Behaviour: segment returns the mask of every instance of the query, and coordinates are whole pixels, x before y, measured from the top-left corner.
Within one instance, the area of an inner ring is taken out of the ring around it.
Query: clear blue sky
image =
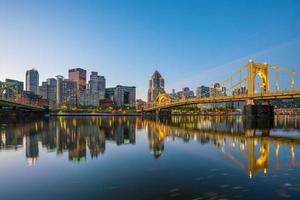
[[[185,86],[189,86],[193,89],[199,85],[210,85],[214,82],[223,80],[231,73],[246,63],[249,58],[259,61],[295,69],[299,69],[300,63],[300,1],[278,0],[263,1],[259,0],[229,0],[225,1],[217,0],[200,1],[152,0],[139,0],[77,1],[73,0],[65,1],[58,0],[28,1],[0,0],[0,80],[7,78],[19,79],[24,81],[26,69],[35,68],[40,72],[40,82],[49,77],[53,77],[59,74],[67,76],[67,70],[73,66],[88,69],[88,76],[93,69],[106,77],[108,86],[123,85],[133,85],[137,87],[137,97],[145,98],[149,79],[154,70],[158,69],[166,80],[166,88],[169,92],[173,88],[178,90]]]

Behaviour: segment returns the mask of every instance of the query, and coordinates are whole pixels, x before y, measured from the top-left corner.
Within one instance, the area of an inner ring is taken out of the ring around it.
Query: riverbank
[[[70,112],[68,113],[61,112],[59,113],[50,113],[50,116],[141,116],[141,113],[77,113],[73,112],[75,113]]]

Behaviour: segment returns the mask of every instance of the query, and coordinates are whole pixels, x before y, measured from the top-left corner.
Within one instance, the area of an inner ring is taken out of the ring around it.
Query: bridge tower
[[[261,78],[262,82],[260,86],[261,88],[261,93],[265,95],[270,93],[269,71],[269,66],[267,63],[261,64],[253,62],[255,61],[249,60],[248,64],[248,73],[247,77],[248,85],[248,94],[249,98],[250,99],[246,100],[246,104],[244,107],[244,112],[243,110],[244,115],[251,117],[261,117],[266,118],[273,117],[274,115],[274,107],[270,105],[268,100],[264,101],[263,101],[261,105],[255,105],[255,103],[251,97],[255,95],[257,92],[255,88],[256,79],[257,75]]]
[[[264,94],[268,94],[270,92],[269,73],[269,66],[267,63],[261,64],[255,63],[254,61],[250,60],[249,59],[248,66],[248,95],[251,96],[255,94],[255,85],[256,77],[258,74],[262,81],[261,87],[262,91]]]

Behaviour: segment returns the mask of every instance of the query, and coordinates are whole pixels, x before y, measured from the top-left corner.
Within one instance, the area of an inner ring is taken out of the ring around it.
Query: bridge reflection
[[[193,140],[197,141],[202,144],[210,144],[219,150],[222,154],[230,159],[240,168],[247,171],[250,177],[261,171],[265,173],[271,168],[279,169],[289,167],[300,166],[300,162],[295,159],[295,149],[300,147],[300,134],[288,134],[293,130],[299,130],[300,121],[298,117],[280,116],[276,116],[274,121],[262,120],[264,121],[248,121],[240,117],[218,117],[173,117],[170,121],[146,120],[142,121],[144,127],[146,127],[149,139],[150,148],[155,158],[160,157],[164,150],[164,143],[166,139],[170,138],[174,140],[181,139],[186,142]],[[274,156],[270,149],[274,147]],[[275,157],[275,163],[269,157]],[[284,130],[278,135],[278,130]],[[282,159],[279,158],[280,152]]]
[[[300,166],[300,162],[296,160],[296,152],[300,150],[300,118],[287,116],[276,116],[274,120],[251,121],[238,117],[229,116],[229,117],[212,116],[200,117],[191,116],[179,117],[180,116],[164,121],[152,120],[133,117],[80,117],[76,118],[68,117],[51,118],[47,120],[23,121],[18,121],[6,123],[2,120],[0,126],[0,153],[7,153],[2,151],[6,151],[24,149],[27,160],[30,165],[36,164],[40,153],[40,148],[49,152],[56,152],[57,156],[68,152],[68,160],[79,162],[83,160],[96,158],[105,153],[108,142],[117,145],[134,145],[136,142],[136,131],[141,132],[146,132],[148,138],[149,148],[154,158],[159,159],[165,151],[164,146],[167,141],[172,141],[181,140],[185,142],[192,142],[211,145],[238,167],[244,170],[252,177],[255,173],[262,172],[266,173],[270,170]]]

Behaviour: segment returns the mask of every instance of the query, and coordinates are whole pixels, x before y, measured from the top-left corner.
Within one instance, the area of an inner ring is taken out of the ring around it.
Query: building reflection
[[[111,118],[73,118],[62,118],[54,118],[46,121],[38,120],[33,122],[23,121],[19,121],[15,123],[11,123],[1,126],[0,151],[3,150],[18,149],[25,148],[26,156],[29,165],[33,165],[37,163],[39,152],[39,144],[50,152],[56,152],[58,154],[68,153],[68,157],[70,161],[81,161],[87,159],[87,152],[92,160],[105,152],[106,145],[106,141],[114,142],[116,145],[135,144],[135,126],[136,122],[135,118],[127,118],[123,117]]]
[[[190,117],[173,117],[171,122],[143,119],[138,119],[137,123],[143,126],[147,132],[149,140],[149,146],[154,158],[158,158],[163,154],[165,141],[168,139],[174,140],[179,139],[185,142],[193,140],[202,144],[210,144],[221,151],[220,152],[239,167],[247,172],[250,178],[255,174],[260,172],[267,173],[270,168],[277,168],[299,166],[300,162],[295,160],[295,148],[300,148],[300,137],[282,134],[284,135],[270,135],[271,128],[276,134],[276,129],[291,130],[300,130],[299,118],[295,117],[281,116],[275,117],[274,121],[243,119],[240,117],[196,117],[192,116]],[[281,147],[289,151],[282,151],[282,157],[285,163],[280,163],[279,153]],[[272,156],[276,160],[275,165],[270,161]],[[271,154],[271,147],[275,148],[275,155]],[[286,164],[286,158],[290,159]]]
[[[136,143],[136,131],[145,131],[148,138],[149,149],[154,159],[160,159],[163,155],[165,150],[164,145],[169,140],[173,141],[180,140],[186,143],[193,141],[200,144],[208,144],[219,150],[221,154],[230,160],[238,167],[246,171],[249,177],[261,172],[266,173],[271,169],[280,169],[297,166],[300,166],[300,162],[296,160],[296,152],[300,150],[300,136],[294,132],[299,132],[300,127],[300,119],[296,117],[284,116],[276,116],[274,121],[244,119],[241,117],[230,116],[226,117],[197,117],[193,116],[189,117],[183,117],[177,116],[170,120],[164,121],[145,119],[134,117],[65,117],[51,118],[47,120],[16,121],[12,123],[0,124],[0,151],[5,150],[12,150],[25,149],[25,156],[29,165],[34,165],[38,162],[39,152],[39,148],[43,148],[58,155],[67,153],[70,161],[78,162],[89,159],[95,159],[104,154],[110,143],[117,145],[131,145]]]
[[[34,165],[36,164],[39,153],[38,141],[38,137],[37,134],[29,134],[29,135],[25,137],[26,151],[26,157],[29,165]]]

